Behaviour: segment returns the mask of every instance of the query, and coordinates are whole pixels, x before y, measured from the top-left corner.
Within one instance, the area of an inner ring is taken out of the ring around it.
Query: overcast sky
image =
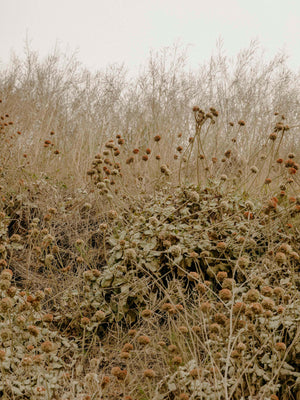
[[[222,37],[226,54],[232,56],[249,45],[251,39],[257,38],[270,57],[283,48],[290,57],[289,64],[293,69],[300,70],[300,0],[214,0],[210,2],[206,0],[0,0],[1,12],[0,35],[0,65],[6,64],[9,60],[12,49],[17,55],[23,55],[26,35],[32,49],[37,51],[43,56],[50,52],[58,43],[60,50],[72,52],[77,49],[78,59],[89,69],[96,70],[104,67],[110,63],[125,63],[130,70],[135,70],[148,57],[150,49],[159,49],[165,46],[169,46],[178,41],[184,45],[190,45],[188,53],[188,63],[191,68],[196,68],[198,64],[208,59],[214,50],[217,39]]]

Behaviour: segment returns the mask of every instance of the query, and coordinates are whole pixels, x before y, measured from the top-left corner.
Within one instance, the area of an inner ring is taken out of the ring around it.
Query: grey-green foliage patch
[[[207,187],[203,191],[191,186],[190,188],[179,188],[172,194],[157,193],[154,197],[138,202],[131,207],[130,212],[121,213],[111,224],[107,233],[107,264],[98,276],[85,275],[86,284],[84,298],[79,302],[81,313],[88,313],[91,317],[96,309],[102,309],[107,317],[103,322],[119,321],[129,313],[131,320],[137,316],[140,308],[143,308],[152,292],[166,288],[169,277],[185,279],[190,271],[198,272],[200,280],[211,279],[214,285],[218,287],[216,276],[219,271],[226,271],[230,277],[239,257],[243,256],[247,262],[236,270],[235,280],[245,288],[251,286],[251,279],[258,275],[268,277],[269,273],[266,268],[271,268],[273,282],[278,282],[285,275],[290,276],[290,268],[287,264],[280,267],[280,275],[271,254],[268,254],[270,243],[276,247],[276,239],[280,244],[281,236],[270,237],[270,230],[274,232],[281,227],[282,220],[264,216],[260,204],[253,205],[254,221],[249,221],[244,214],[248,209],[247,197],[235,195],[226,196],[216,187]],[[298,240],[291,236],[287,238],[293,247]],[[225,242],[225,251],[218,248],[218,242]],[[290,259],[290,265],[295,265],[294,261]]]
[[[64,337],[50,324],[43,322],[42,318],[45,313],[42,309],[40,301],[35,300],[32,304],[26,300],[29,295],[20,293],[17,289],[15,295],[10,299],[9,308],[4,309],[5,299],[8,299],[8,291],[0,289],[1,312],[0,317],[0,350],[5,352],[5,355],[0,363],[0,394],[16,399],[33,399],[37,397],[39,388],[42,388],[50,399],[61,387],[62,374],[71,369],[76,361],[75,353],[77,346],[75,342]],[[41,348],[41,344],[46,341],[52,342],[54,347],[52,352],[46,354]],[[30,333],[30,327],[36,327],[36,334]],[[39,291],[36,299],[44,294]],[[33,293],[32,298],[36,296]]]

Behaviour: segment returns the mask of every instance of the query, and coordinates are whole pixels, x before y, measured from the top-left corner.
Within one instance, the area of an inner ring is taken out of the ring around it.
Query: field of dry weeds
[[[191,399],[216,400],[300,400],[300,190],[299,169],[300,147],[300,75],[289,70],[280,54],[267,63],[254,43],[231,61],[220,51],[197,71],[188,71],[186,55],[182,49],[165,49],[151,56],[136,77],[129,77],[124,67],[115,65],[95,74],[85,71],[75,58],[54,53],[42,60],[32,51],[3,68],[0,81],[0,398],[6,400],[33,399],[90,400],[94,399],[159,400]]]

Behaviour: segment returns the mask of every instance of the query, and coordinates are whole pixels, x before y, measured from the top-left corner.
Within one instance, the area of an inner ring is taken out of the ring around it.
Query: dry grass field
[[[82,68],[75,58],[55,52],[43,60],[29,50],[22,59],[15,58],[0,73],[0,398],[7,400],[33,399],[62,400],[189,400],[300,400],[300,394],[300,117],[300,75],[287,69],[284,56],[279,55],[267,63],[257,44],[253,43],[233,60],[227,59],[221,50],[197,71],[188,71],[186,53],[180,48],[166,49],[151,55],[136,77],[131,77],[123,66],[113,66],[94,74]]]

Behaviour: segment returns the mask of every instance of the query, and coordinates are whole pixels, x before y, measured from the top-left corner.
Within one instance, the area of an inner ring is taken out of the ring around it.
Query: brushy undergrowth
[[[300,256],[299,125],[297,109],[285,109],[283,114],[275,98],[262,99],[256,108],[263,107],[269,101],[276,109],[260,117],[266,125],[254,122],[257,115],[238,113],[245,101],[228,110],[218,96],[210,99],[212,107],[194,107],[186,114],[178,110],[169,132],[162,133],[170,122],[168,110],[156,108],[164,104],[163,97],[153,105],[151,132],[145,129],[142,114],[136,110],[135,125],[129,112],[114,126],[111,119],[101,133],[101,145],[95,145],[93,135],[73,144],[73,150],[68,154],[69,139],[56,134],[69,122],[70,104],[62,103],[60,112],[26,121],[27,115],[14,101],[29,88],[20,80],[9,87],[2,82],[0,153],[0,397],[4,399],[137,399],[174,400],[201,399],[220,400],[239,399],[298,400],[300,393],[299,359],[300,355]],[[51,111],[51,94],[68,91],[70,86],[61,86],[50,74],[47,91],[41,81]],[[91,115],[86,110],[77,123],[92,121]],[[52,78],[57,84],[57,92],[51,93]],[[287,93],[288,83],[286,79],[280,93]],[[242,73],[235,84],[247,82]],[[37,140],[33,140],[33,126],[37,129]],[[129,130],[128,125],[136,129],[137,137]],[[177,128],[186,117],[190,122]],[[257,73],[257,83],[262,82],[262,76]],[[121,101],[121,92],[114,101]],[[145,98],[138,107],[145,107]],[[61,125],[53,120],[55,114]]]

